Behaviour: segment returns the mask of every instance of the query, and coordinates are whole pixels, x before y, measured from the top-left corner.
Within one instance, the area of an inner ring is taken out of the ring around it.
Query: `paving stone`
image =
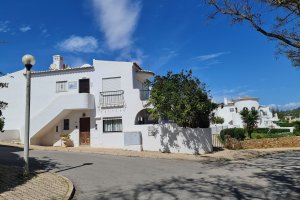
[[[8,167],[0,164],[0,200],[35,200],[39,199],[40,200],[49,200],[56,199],[54,200],[64,199],[69,191],[69,185],[67,181],[62,177],[52,173],[48,172],[39,173],[30,175],[29,178],[23,178],[21,173],[22,169],[15,167]]]

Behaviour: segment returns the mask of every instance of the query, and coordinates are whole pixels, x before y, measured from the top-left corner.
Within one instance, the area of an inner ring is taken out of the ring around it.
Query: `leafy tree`
[[[277,49],[277,54],[285,54],[295,66],[300,66],[300,0],[227,0],[203,0],[208,4],[214,7],[214,11],[209,17],[213,19],[217,14],[223,14],[231,17],[233,23],[248,22],[254,29],[270,39],[278,42]]]
[[[253,110],[249,111],[248,109],[245,109],[241,111],[240,114],[244,124],[245,124],[245,128],[250,138],[251,138],[251,134],[252,134],[258,122],[259,118],[259,114],[257,110]]]
[[[215,124],[223,124],[224,122],[224,118],[217,116],[213,116],[212,119],[212,123]]]
[[[0,130],[2,133],[5,122],[4,124],[4,117],[2,115],[2,110],[5,109],[5,108],[8,104],[7,103],[0,100]],[[7,85],[3,83],[0,83],[0,88],[8,87],[7,86]],[[0,76],[4,74],[0,72]]]
[[[154,80],[150,84],[152,87],[151,94],[147,106],[151,105],[154,107],[149,109],[149,111],[154,119],[166,119],[170,120],[174,122],[178,125],[182,127],[189,127],[194,128],[198,127],[205,128],[209,127],[210,123],[210,119],[212,111],[217,108],[217,104],[213,103],[210,98],[209,93],[206,89],[204,84],[200,82],[200,80],[192,75],[192,70],[174,74],[170,71],[164,76],[155,76]]]

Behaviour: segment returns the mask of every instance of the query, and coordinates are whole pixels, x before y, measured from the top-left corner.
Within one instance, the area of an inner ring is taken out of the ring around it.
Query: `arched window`
[[[252,107],[251,110],[256,110],[255,107]]]
[[[244,107],[243,110],[248,110],[248,108],[246,107]]]
[[[135,121],[135,125],[148,124],[157,124],[158,122],[157,120],[153,119],[150,115],[150,113],[146,110],[148,109],[144,109],[140,111],[139,111],[136,116]]]

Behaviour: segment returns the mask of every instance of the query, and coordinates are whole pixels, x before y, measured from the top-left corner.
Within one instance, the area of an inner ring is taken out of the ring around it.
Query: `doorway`
[[[90,145],[90,118],[80,118],[80,128],[79,126],[80,132],[80,145]]]

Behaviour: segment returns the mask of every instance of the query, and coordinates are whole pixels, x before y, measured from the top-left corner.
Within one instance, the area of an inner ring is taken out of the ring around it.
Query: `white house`
[[[86,64],[80,67],[73,68],[63,63],[63,56],[55,55],[48,71],[32,71],[30,135],[30,144],[36,145],[61,146],[60,134],[65,133],[70,133],[70,137],[75,147],[82,145],[94,147],[120,148],[125,149],[140,150],[165,151],[183,153],[203,153],[212,151],[210,129],[182,129],[173,124],[157,124],[149,118],[145,105],[150,93],[148,86],[144,83],[155,74],[153,72],[144,70],[137,64],[132,62],[124,62],[93,60],[92,65]],[[3,112],[5,119],[5,133],[0,136],[0,140],[16,137],[23,143],[24,137],[25,109],[25,88],[26,80],[25,69],[0,77],[0,82],[8,83],[8,88],[0,89],[0,99],[8,103],[8,107]]]
[[[274,128],[278,126],[273,122],[278,121],[278,117],[276,113],[274,116],[269,107],[263,106],[259,104],[259,100],[258,98],[250,97],[242,97],[237,99],[229,101],[225,98],[224,97],[224,102],[222,106],[219,106],[217,110],[215,112],[215,116],[218,116],[224,118],[224,124],[228,125],[229,128],[237,127],[238,128],[242,128],[243,126],[243,122],[239,113],[244,109],[253,110],[257,110],[259,113],[259,118],[258,127],[261,128]]]

